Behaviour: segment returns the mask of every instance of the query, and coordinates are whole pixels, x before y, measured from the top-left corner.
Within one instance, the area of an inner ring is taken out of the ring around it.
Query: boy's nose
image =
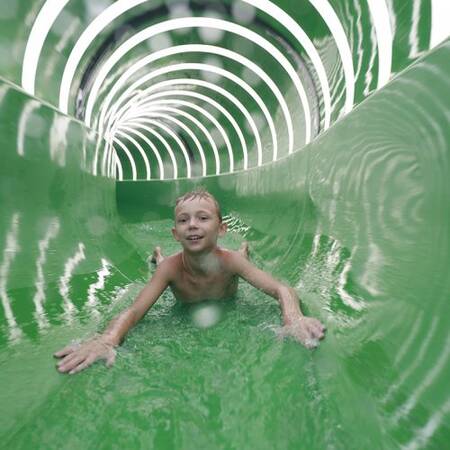
[[[189,221],[189,228],[196,228],[197,226],[197,222],[195,218],[191,218]]]

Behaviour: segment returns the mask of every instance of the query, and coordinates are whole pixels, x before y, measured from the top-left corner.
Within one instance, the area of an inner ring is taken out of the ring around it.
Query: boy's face
[[[174,237],[182,246],[184,250],[193,253],[201,253],[213,250],[216,246],[218,237],[226,233],[226,224],[220,221],[216,206],[212,200],[208,198],[198,198],[200,197],[186,200],[178,204],[175,209],[175,226],[172,231]]]

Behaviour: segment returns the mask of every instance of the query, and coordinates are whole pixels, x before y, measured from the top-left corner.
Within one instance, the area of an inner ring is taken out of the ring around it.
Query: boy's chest
[[[228,274],[221,272],[217,272],[206,276],[193,276],[187,273],[183,273],[171,283],[172,290],[176,298],[188,302],[196,302],[206,300],[214,300],[223,299],[231,297],[236,293],[238,281],[238,276]]]

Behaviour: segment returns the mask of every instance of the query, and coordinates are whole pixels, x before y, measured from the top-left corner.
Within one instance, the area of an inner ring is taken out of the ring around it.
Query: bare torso
[[[182,252],[165,258],[170,263],[172,276],[169,285],[175,297],[179,300],[186,303],[196,303],[208,300],[220,300],[232,298],[236,293],[238,285],[238,276],[229,270],[226,263],[228,251],[219,249],[205,267],[203,271],[194,273],[189,270],[184,261]]]

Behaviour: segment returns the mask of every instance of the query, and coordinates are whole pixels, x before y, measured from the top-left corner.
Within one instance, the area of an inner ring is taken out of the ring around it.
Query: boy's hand
[[[289,336],[294,338],[307,348],[311,349],[317,347],[319,344],[319,340],[324,339],[325,327],[319,320],[311,317],[301,316],[285,324],[281,330],[281,336],[284,337]]]
[[[99,336],[80,344],[73,344],[65,347],[54,354],[55,357],[62,358],[57,364],[57,369],[59,372],[73,374],[77,373],[91,365],[97,360],[103,359],[106,360],[106,364],[109,368],[115,362],[116,352],[113,345],[107,342]]]

